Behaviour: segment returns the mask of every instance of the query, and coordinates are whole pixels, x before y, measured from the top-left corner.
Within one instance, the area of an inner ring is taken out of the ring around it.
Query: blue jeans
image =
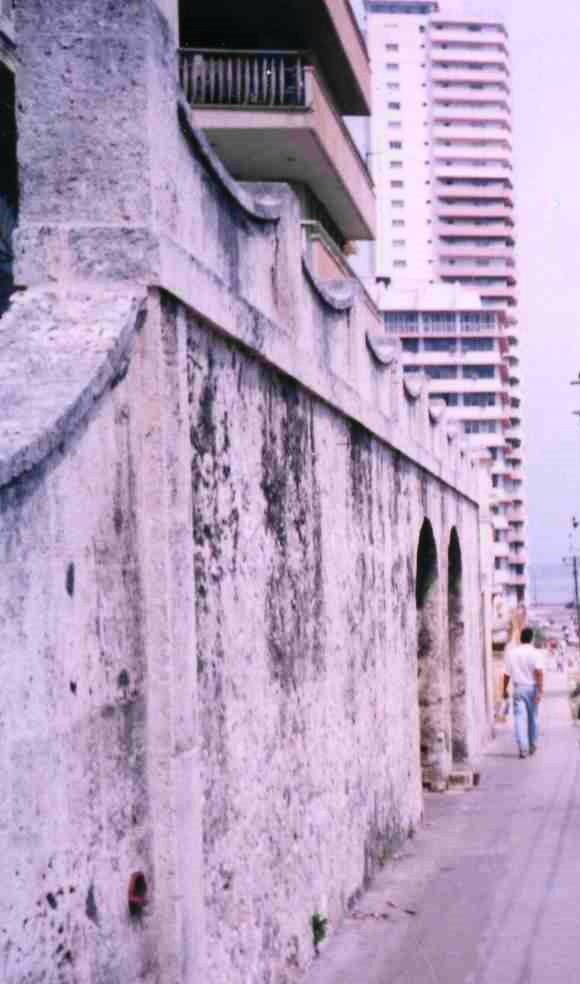
[[[532,686],[514,686],[514,716],[516,741],[521,752],[528,752],[531,747],[537,746],[539,733],[538,716],[538,705],[535,701],[536,687]]]

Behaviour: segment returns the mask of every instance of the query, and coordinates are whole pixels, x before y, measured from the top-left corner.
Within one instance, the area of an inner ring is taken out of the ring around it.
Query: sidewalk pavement
[[[481,786],[463,793],[427,794],[424,826],[376,878],[369,892],[362,898],[353,914],[329,941],[306,978],[305,984],[557,984],[580,981],[580,729],[572,724],[566,690],[567,677],[550,672],[541,711],[541,742],[536,756],[521,761],[517,756],[511,719],[485,753],[481,765]]]

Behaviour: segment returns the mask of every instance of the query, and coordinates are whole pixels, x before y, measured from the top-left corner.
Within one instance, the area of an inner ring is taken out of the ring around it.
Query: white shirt
[[[515,686],[535,686],[534,671],[542,671],[544,667],[543,657],[540,650],[536,649],[532,644],[521,644],[508,647],[505,659],[505,673],[510,676]]]

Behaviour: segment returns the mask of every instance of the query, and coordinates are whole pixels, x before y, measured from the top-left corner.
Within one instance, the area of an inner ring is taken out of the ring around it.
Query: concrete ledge
[[[42,287],[30,289],[15,299],[7,313],[0,321],[0,486],[8,483],[38,464],[75,430],[105,389],[124,373],[130,357],[133,343],[145,305],[146,291],[118,284],[113,288],[64,288]]]
[[[246,215],[255,221],[266,222],[277,222],[281,216],[281,206],[276,200],[265,198],[254,198],[235,181],[213,150],[203,131],[193,125],[192,112],[184,96],[180,91],[178,97],[177,109],[179,123],[186,139],[192,150],[218,182],[236,205],[243,210]]]
[[[445,417],[446,409],[446,404],[444,400],[430,400],[429,409],[429,415],[432,423],[437,424]]]
[[[338,281],[322,282],[316,276],[307,258],[303,254],[302,263],[307,280],[326,305],[332,309],[339,312],[349,311],[353,307],[357,292],[356,285],[350,281]]]
[[[400,344],[396,342],[381,336],[371,336],[367,331],[366,336],[367,347],[373,356],[377,364],[382,367],[390,367],[396,362],[400,354]]]
[[[422,374],[418,374],[415,376],[404,375],[403,380],[403,387],[405,395],[411,400],[414,401],[418,400],[421,396],[424,390],[424,378]]]

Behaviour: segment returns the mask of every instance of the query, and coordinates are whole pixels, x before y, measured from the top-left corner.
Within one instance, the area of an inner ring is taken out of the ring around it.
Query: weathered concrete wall
[[[260,365],[235,345],[219,340],[191,315],[187,319],[190,388],[197,629],[201,717],[208,982],[277,981],[292,981],[312,955],[311,916],[321,911],[335,924],[388,851],[411,831],[422,813],[417,688],[417,622],[414,603],[415,563],[419,532],[425,515],[432,516],[437,541],[443,545],[439,618],[442,633],[439,660],[443,659],[446,614],[447,542],[455,527],[466,558],[478,557],[478,511],[355,425],[304,392],[294,382]],[[481,723],[481,648],[476,619],[467,619],[472,659],[466,675],[471,737]],[[478,568],[466,573],[463,589],[469,611],[477,600]],[[441,702],[436,680],[432,682],[434,700]]]
[[[112,293],[37,291],[19,301],[0,324],[1,390],[6,399],[0,455],[5,466],[0,493],[0,569],[1,709],[0,832],[2,880],[7,889],[0,900],[0,978],[8,984],[45,980],[113,984],[127,981],[196,980],[196,953],[200,953],[200,861],[194,819],[198,802],[195,732],[196,688],[190,648],[194,643],[192,554],[190,548],[191,490],[183,454],[188,437],[186,391],[175,372],[179,344],[168,332],[162,337],[154,299],[149,303],[147,322],[139,335],[137,313],[145,297],[118,287]],[[144,918],[129,915],[128,891],[131,874],[141,871],[147,879],[149,899]]]

